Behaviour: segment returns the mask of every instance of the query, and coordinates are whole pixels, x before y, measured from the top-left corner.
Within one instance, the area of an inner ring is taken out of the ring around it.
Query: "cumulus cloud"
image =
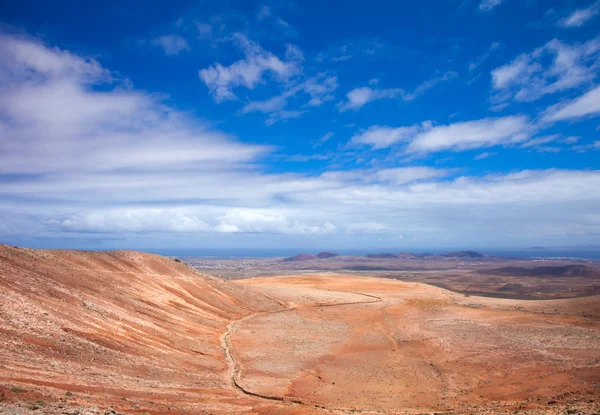
[[[217,219],[221,222],[216,228],[219,232],[236,233],[240,232],[251,233],[295,234],[300,235],[317,235],[330,234],[335,232],[336,228],[332,223],[327,222],[320,226],[312,226],[296,221],[291,221],[284,215],[280,215],[244,209],[239,209],[230,211]]]
[[[79,231],[104,232],[115,233],[124,232],[200,232],[209,230],[209,225],[194,215],[178,209],[133,208],[115,209],[93,211],[75,215],[69,218],[61,220],[55,220],[53,224],[59,225],[65,229]]]
[[[153,208],[131,207],[124,208],[100,209],[78,214],[62,219],[52,219],[46,223],[51,226],[70,231],[113,233],[167,232],[184,233],[206,233],[210,232],[225,233],[255,233],[301,235],[325,235],[334,233],[336,229],[334,225],[328,222],[318,225],[311,225],[295,220],[289,220],[284,214],[246,209],[235,209],[215,218],[213,226],[198,217],[202,214],[202,209],[194,208]]]
[[[598,1],[585,8],[577,9],[567,16],[559,21],[557,25],[567,28],[581,27],[586,23],[595,17],[600,13],[600,1]]]
[[[237,61],[227,66],[217,63],[199,71],[200,79],[205,83],[217,103],[226,100],[238,99],[232,90],[237,87],[244,87],[252,90],[259,84],[264,82],[263,76],[267,73],[271,74],[277,82],[285,82],[295,75],[301,72],[302,55],[298,48],[292,45],[287,46],[286,56],[283,60],[262,48],[259,44],[252,41],[242,34],[236,33],[232,37],[245,54],[245,58]]]
[[[189,46],[186,40],[181,37],[176,35],[171,34],[158,37],[152,40],[153,45],[160,47],[168,55],[176,55],[183,51],[189,51]]]
[[[522,54],[506,65],[497,68],[492,71],[492,87],[499,93],[494,99],[498,101],[512,99],[519,101],[533,101],[545,95],[576,88],[591,82],[597,75],[597,61],[600,54],[600,37],[584,43],[571,45],[555,39],[529,53]],[[550,65],[546,65],[547,58],[550,58]]]
[[[408,92],[401,88],[396,88],[380,89],[368,87],[362,87],[353,89],[346,94],[346,100],[338,103],[338,108],[340,112],[351,110],[357,111],[370,102],[383,99],[399,98],[405,101],[412,101],[441,82],[455,78],[458,74],[455,72],[448,72],[443,75],[424,82],[416,88],[413,92]]]

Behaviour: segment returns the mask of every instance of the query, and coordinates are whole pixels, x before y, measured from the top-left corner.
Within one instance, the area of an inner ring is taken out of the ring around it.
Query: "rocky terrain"
[[[600,409],[600,296],[545,301],[487,298],[453,292],[419,282],[324,273],[227,281],[204,274],[175,259],[129,251],[101,252],[33,250],[0,245],[0,413],[15,414],[304,414],[327,413],[403,414],[424,413],[528,413],[532,414],[597,413]],[[336,256],[313,261],[340,261]]]

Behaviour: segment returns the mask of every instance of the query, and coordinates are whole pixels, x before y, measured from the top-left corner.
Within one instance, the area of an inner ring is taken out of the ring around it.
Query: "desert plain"
[[[478,413],[587,414],[600,413],[600,301],[596,263],[505,261],[494,258],[441,258],[427,265],[400,257],[393,260],[400,273],[381,277],[391,270],[333,270],[325,263],[282,265],[282,274],[233,279],[211,276],[176,259],[130,251],[96,252],[27,249],[0,245],[0,413],[99,414],[318,414],[322,413],[407,414],[474,414]],[[483,291],[471,290],[472,280],[485,282]],[[370,268],[383,268],[371,259],[367,260]],[[416,281],[424,275],[438,283]],[[541,290],[547,279],[554,289]]]

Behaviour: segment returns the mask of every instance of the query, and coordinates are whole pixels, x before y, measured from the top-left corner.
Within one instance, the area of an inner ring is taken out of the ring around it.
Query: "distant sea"
[[[322,251],[335,252],[347,256],[362,256],[374,253],[392,253],[409,252],[417,254],[427,253],[432,254],[441,254],[454,251],[472,250],[485,254],[505,257],[528,258],[533,259],[538,258],[542,259],[559,258],[577,259],[600,260],[600,247],[587,248],[583,247],[576,247],[572,248],[536,248],[514,249],[426,249],[373,249],[369,250],[363,249],[316,249],[284,248],[262,249],[207,248],[193,249],[147,249],[142,251],[182,258],[188,257],[221,258],[225,259],[248,258],[288,257],[302,253],[315,254]]]

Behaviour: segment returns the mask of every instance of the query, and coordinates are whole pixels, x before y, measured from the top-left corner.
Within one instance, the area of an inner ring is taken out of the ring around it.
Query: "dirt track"
[[[127,414],[252,414],[381,413],[397,414],[430,412],[475,413],[564,413],[571,407],[588,414],[600,410],[600,302],[598,297],[550,301],[525,301],[467,297],[426,285],[374,278],[322,275],[252,279],[230,283],[197,273],[185,265],[168,258],[128,251],[102,253],[21,249],[0,245],[0,413],[77,413],[104,414],[107,407]]]
[[[522,403],[531,410],[548,407],[548,402],[560,395],[598,396],[600,384],[600,325],[598,320],[576,317],[568,313],[569,301],[504,302],[506,300],[467,298],[427,285],[337,275],[245,279],[238,282],[295,305],[288,310],[261,314],[243,319],[231,333],[228,341],[236,357],[236,383],[250,393],[345,411],[421,412],[426,411],[468,411],[470,407],[502,411]],[[380,297],[381,301],[364,303],[340,304],[350,291]],[[325,291],[329,296],[340,295],[343,299],[334,307],[326,307],[320,302]]]
[[[379,297],[362,293],[348,292],[342,293],[360,295],[371,299],[370,300],[349,302],[333,303],[319,303],[312,305],[293,306],[282,310],[271,311],[256,313],[230,323],[222,337],[222,343],[226,356],[229,367],[228,373],[231,377],[232,384],[243,393],[249,396],[256,397],[263,399],[307,405],[316,405],[322,407],[326,406],[315,402],[308,402],[296,397],[279,395],[267,395],[252,391],[244,387],[241,381],[241,365],[236,357],[230,342],[230,338],[236,331],[239,326],[249,320],[262,316],[288,312],[298,309],[301,307],[305,308],[318,307],[329,307],[354,305],[379,302],[383,300]]]

